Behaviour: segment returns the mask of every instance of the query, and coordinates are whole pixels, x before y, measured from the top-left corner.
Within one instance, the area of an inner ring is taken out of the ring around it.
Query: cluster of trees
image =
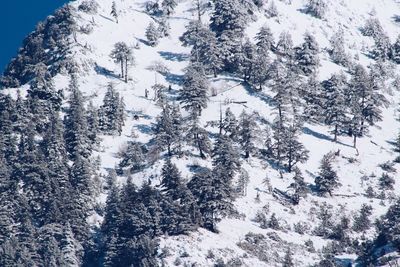
[[[0,87],[17,87],[30,81],[35,77],[35,70],[38,64],[43,64],[50,67],[50,74],[53,76],[63,70],[70,73],[75,71],[76,66],[67,49],[71,43],[75,42],[75,34],[78,29],[75,22],[76,10],[72,5],[65,5],[56,11],[43,22],[38,23],[34,32],[33,32],[26,37],[16,57],[12,59],[6,68],[3,75],[0,80]]]
[[[26,99],[19,97],[15,100],[5,95],[0,95],[1,102],[0,119],[1,130],[0,145],[0,197],[3,204],[0,213],[0,266],[33,266],[37,265],[50,266],[76,266],[84,260],[84,252],[90,242],[90,231],[87,219],[93,207],[95,166],[91,156],[94,145],[88,128],[90,111],[86,109],[82,96],[73,78],[68,89],[70,92],[64,118],[60,116],[61,111],[59,93],[55,92],[49,75],[42,76],[40,71],[38,76],[33,80]]]

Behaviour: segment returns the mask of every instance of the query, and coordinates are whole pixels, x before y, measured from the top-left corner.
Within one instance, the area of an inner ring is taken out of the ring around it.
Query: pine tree
[[[241,146],[241,147],[245,154],[245,158],[249,158],[251,154],[255,152],[256,148],[255,147],[255,142],[257,141],[258,131],[258,125],[255,120],[254,115],[254,114],[250,115],[243,111],[240,116],[239,127],[238,135],[239,137],[239,142]]]
[[[344,66],[346,66],[348,62],[348,57],[345,51],[345,46],[344,34],[343,29],[339,28],[333,35],[330,40],[331,47],[330,52],[331,58],[334,63]]]
[[[391,241],[395,246],[398,250],[400,247],[400,233],[399,229],[400,213],[400,199],[397,199],[389,208],[387,212],[382,218],[379,222],[378,227],[380,234],[381,235],[387,240]]]
[[[123,169],[124,168],[129,168],[129,169],[131,173],[136,172],[142,170],[146,163],[145,155],[144,150],[141,144],[137,142],[128,142],[126,149],[122,154],[122,158],[119,164],[119,167]]]
[[[116,5],[116,3],[114,0],[112,3],[111,12],[110,14],[115,18],[116,22],[117,24],[118,22],[118,13]]]
[[[182,187],[183,187],[181,175],[178,169],[175,164],[172,163],[170,158],[167,158],[164,165],[162,169],[161,178],[161,182],[160,186],[162,187],[162,191],[166,196],[170,197],[174,200],[178,199],[180,195]]]
[[[222,180],[215,178],[212,173],[210,169],[205,169],[200,172],[194,175],[191,180],[188,184],[188,188],[190,189],[197,201],[197,204],[202,217],[201,225],[207,229],[214,232],[218,231],[215,224],[221,220],[221,216],[225,215],[231,211],[233,207],[231,201],[229,197],[230,191]]]
[[[266,25],[265,25],[261,27],[259,31],[256,35],[256,44],[257,50],[261,57],[265,57],[267,56],[269,51],[275,46],[274,37],[272,33],[270,28]]]
[[[290,248],[286,251],[285,256],[283,262],[282,267],[293,267],[295,266],[293,262],[293,258],[292,253],[290,249]]]
[[[304,39],[304,43],[299,47],[295,49],[295,55],[297,64],[300,69],[305,75],[309,75],[316,71],[318,69],[319,65],[319,56],[318,58],[319,51],[319,47],[317,42],[314,37],[314,36],[309,33],[306,33]]]
[[[396,40],[394,44],[392,45],[391,52],[391,58],[395,63],[400,64],[400,35],[399,35]]]
[[[98,136],[99,128],[99,119],[98,115],[99,111],[94,107],[92,102],[89,102],[89,104],[87,108],[87,122],[89,134],[89,136],[88,136],[91,141],[93,147],[99,144],[100,140]]]
[[[210,153],[211,147],[211,143],[208,136],[209,135],[207,131],[203,128],[200,125],[199,118],[197,114],[191,114],[189,120],[188,131],[187,129],[186,139],[188,143],[199,150],[199,154],[201,158],[206,158],[206,155]]]
[[[147,40],[149,44],[149,45],[154,47],[157,46],[157,45],[159,41],[159,32],[158,32],[156,27],[154,23],[152,22],[150,22],[150,23],[146,29],[146,33],[145,33]]]
[[[293,178],[293,183],[290,184],[289,189],[290,187],[293,191],[293,200],[295,204],[298,204],[301,198],[305,198],[307,195],[307,194],[309,191],[308,187],[305,181],[300,169],[298,167],[294,167],[294,172],[295,174]]]
[[[310,14],[315,17],[321,19],[323,19],[324,18],[327,11],[327,4],[325,0],[308,0],[308,2],[306,8],[306,13]]]
[[[320,171],[318,175],[315,179],[316,188],[319,194],[323,195],[327,193],[331,196],[332,196],[332,191],[339,186],[339,184],[337,174],[335,170],[333,169],[332,162],[334,158],[334,154],[333,153],[329,153],[325,155],[324,155],[321,161],[320,170]]]
[[[48,70],[46,65],[42,63],[38,63],[35,67],[34,71],[35,77],[30,83],[30,87],[28,90],[28,98],[32,99],[37,98],[40,100],[40,104],[45,106],[45,110],[49,110],[51,105],[54,109],[59,109],[62,103],[62,93],[55,91],[53,82],[49,71]]]
[[[207,94],[208,92],[209,86],[207,78],[205,74],[204,68],[201,64],[197,63],[191,63],[186,69],[182,88],[179,93],[179,99],[184,109],[191,113],[201,115],[202,110],[207,107],[208,98]]]
[[[179,153],[181,148],[181,139],[182,131],[181,118],[180,114],[179,109],[173,107],[167,102],[163,105],[163,109],[160,115],[156,119],[156,123],[154,127],[155,141],[158,147],[166,147],[170,157],[174,153]]]
[[[238,32],[242,32],[247,23],[246,21],[247,17],[246,10],[243,6],[240,0],[221,0],[217,1],[214,1],[214,10],[211,19],[210,28],[216,33],[218,38],[224,31],[231,30],[235,30]]]
[[[129,48],[127,44],[123,42],[118,42],[114,44],[114,47],[110,55],[111,58],[114,59],[115,63],[120,64],[121,72],[120,78],[121,77],[127,84],[128,78],[128,69],[129,65],[134,65],[135,63],[135,59],[131,48]]]
[[[62,238],[60,242],[61,252],[63,259],[63,263],[64,261],[67,266],[75,267],[80,266],[83,249],[80,243],[75,240],[74,235],[69,224],[67,223],[63,228]]]
[[[361,208],[358,215],[354,217],[354,221],[353,228],[356,232],[360,232],[368,230],[371,226],[371,222],[370,217],[372,213],[372,208],[370,205],[364,204],[361,207]]]
[[[112,83],[110,83],[107,88],[107,91],[104,97],[102,105],[99,110],[99,129],[106,134],[116,134],[121,135],[122,129],[124,125],[125,113],[125,106],[123,100],[115,89]]]
[[[379,181],[379,185],[382,191],[383,190],[393,190],[394,188],[395,181],[394,178],[387,173],[383,173],[380,178]]]
[[[299,94],[302,96],[304,103],[303,102],[304,108],[302,117],[305,121],[314,122],[320,122],[322,119],[323,109],[322,111],[323,104],[322,93],[323,88],[321,84],[317,79],[315,73],[310,75],[305,84],[301,86]]]
[[[301,126],[298,121],[294,121],[287,127],[284,139],[284,143],[286,147],[286,150],[283,158],[287,166],[288,172],[291,172],[294,166],[298,163],[303,163],[307,161],[309,152],[304,146],[298,139],[299,137],[299,133],[301,130]]]
[[[177,5],[177,3],[173,0],[163,0],[161,5],[163,10],[163,13],[167,15],[168,17],[173,14],[175,9]]]
[[[344,74],[333,74],[330,79],[323,82],[324,91],[322,92],[324,113],[323,114],[326,124],[327,124],[333,127],[334,141],[337,142],[337,137],[341,132],[345,126],[347,122],[347,116],[346,118],[347,111],[346,102],[344,97],[345,95],[346,78],[345,78]]]
[[[65,129],[64,136],[67,152],[69,153],[69,157],[73,158],[78,155],[85,157],[89,157],[91,153],[91,142],[89,138],[89,134],[87,126],[86,111],[84,107],[83,98],[82,94],[78,88],[76,79],[72,76],[69,90],[70,88],[71,94],[68,101],[69,106],[66,111],[66,114],[64,118],[64,125]]]
[[[291,34],[288,32],[285,31],[280,34],[279,39],[275,47],[275,52],[279,55],[289,58],[291,58],[293,55],[293,42]]]
[[[229,107],[225,110],[225,115],[220,123],[220,134],[222,134],[222,133],[230,138],[234,141],[237,141],[239,132],[238,130],[239,124],[235,116],[232,112]]]

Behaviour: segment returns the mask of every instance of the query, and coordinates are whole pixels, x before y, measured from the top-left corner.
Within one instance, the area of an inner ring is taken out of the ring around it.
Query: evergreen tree
[[[205,73],[204,68],[201,64],[197,63],[191,63],[186,69],[182,88],[179,93],[179,99],[184,109],[188,111],[193,114],[201,115],[202,110],[207,107],[208,96],[207,95],[209,87],[208,81]]]
[[[391,52],[391,58],[395,63],[400,64],[400,35],[399,35],[396,40],[394,44],[392,45]]]
[[[371,226],[371,222],[370,217],[372,213],[372,208],[370,205],[364,204],[363,204],[360,209],[359,214],[354,217],[354,221],[353,228],[356,232],[360,232],[368,230]]]
[[[343,31],[340,27],[333,35],[330,40],[331,46],[330,53],[332,61],[337,64],[341,65],[346,66],[348,62],[348,57],[345,51],[345,46],[344,33]]]
[[[28,90],[28,98],[32,99],[36,98],[40,100],[40,104],[45,106],[44,109],[47,110],[51,108],[50,106],[56,109],[60,108],[62,100],[62,92],[55,92],[54,86],[51,75],[48,70],[46,65],[42,63],[38,63],[35,67],[34,71],[35,77],[30,83],[30,87]]]
[[[235,116],[232,112],[229,107],[225,110],[225,115],[220,123],[220,134],[224,134],[230,138],[234,141],[238,140],[239,129],[238,131],[239,123]]]
[[[279,39],[274,49],[277,54],[285,57],[290,58],[293,56],[293,42],[291,34],[288,32],[285,31],[280,34]]]
[[[167,147],[168,153],[170,157],[173,153],[180,152],[181,146],[182,124],[179,109],[172,107],[167,101],[163,106],[162,112],[156,119],[156,123],[154,127],[155,141],[158,147]]]
[[[265,25],[261,27],[259,31],[256,35],[256,45],[258,53],[263,57],[265,57],[271,49],[275,47],[274,37],[272,33],[270,28],[266,25]]]
[[[301,198],[305,198],[307,195],[307,194],[309,191],[308,187],[305,181],[300,169],[298,167],[294,167],[294,172],[295,174],[293,178],[293,183],[290,184],[289,189],[290,187],[293,191],[293,200],[295,204],[298,204]]]
[[[202,216],[201,225],[207,229],[211,231],[216,232],[216,223],[221,220],[221,216],[225,215],[231,211],[233,207],[231,203],[231,199],[229,198],[230,190],[226,186],[222,180],[214,178],[214,177],[210,169],[205,169],[200,172],[195,174],[187,185],[193,194],[196,199],[199,210]]]
[[[89,138],[89,134],[87,126],[86,111],[84,107],[83,98],[81,93],[78,88],[76,79],[72,76],[69,90],[70,88],[71,94],[68,101],[69,106],[66,111],[66,114],[64,118],[64,125],[65,129],[64,136],[67,152],[69,153],[69,157],[73,158],[78,155],[85,157],[89,157],[91,153],[91,142]]]
[[[379,181],[379,186],[381,189],[382,190],[393,190],[394,188],[395,181],[394,178],[387,173],[383,173],[380,178]]]
[[[115,18],[116,22],[117,24],[118,22],[118,13],[116,5],[116,3],[114,0],[112,3],[111,12],[110,14]]]
[[[249,158],[251,154],[255,152],[256,148],[255,147],[255,142],[257,139],[258,124],[256,122],[254,116],[254,114],[250,115],[243,111],[240,116],[239,127],[238,135],[239,137],[239,142],[241,146],[241,147],[245,154],[245,158]]]
[[[400,214],[400,199],[397,199],[389,208],[386,214],[379,220],[379,224],[377,224],[379,231],[380,235],[384,237],[384,239],[385,239],[392,242],[398,250],[400,247],[400,232],[399,228]]]
[[[162,192],[167,196],[173,199],[174,200],[178,199],[181,193],[181,190],[183,186],[182,181],[181,175],[178,169],[175,164],[172,163],[170,158],[167,158],[164,165],[162,169],[161,178],[161,182],[160,186],[162,187]]]
[[[298,140],[299,136],[299,132],[301,131],[301,125],[297,122],[293,120],[286,130],[286,133],[284,137],[284,141],[286,148],[285,154],[283,158],[286,163],[289,172],[291,172],[294,166],[298,163],[305,163],[308,159],[308,155],[309,151],[305,149],[304,145]]]
[[[128,69],[129,65],[133,65],[135,63],[135,59],[131,48],[129,48],[127,44],[123,42],[118,42],[114,44],[114,47],[110,55],[111,58],[114,59],[115,63],[120,64],[121,72],[120,78],[121,77],[127,84],[128,78]]]
[[[318,175],[315,179],[316,188],[319,194],[323,195],[327,193],[331,196],[332,196],[332,191],[339,186],[339,184],[337,174],[335,170],[333,169],[332,162],[334,158],[334,154],[333,153],[329,153],[325,155],[324,155],[321,161],[320,170],[320,171]]]
[[[120,98],[119,94],[114,88],[113,84],[110,83],[107,88],[107,91],[104,97],[102,105],[99,110],[99,129],[103,131],[104,133],[109,134],[116,134],[121,135],[122,129],[124,125],[125,113],[124,115],[125,110],[125,106],[122,98]]]
[[[346,78],[345,78],[344,74],[333,74],[330,79],[323,82],[323,87],[324,89],[322,93],[323,101],[323,105],[324,111],[323,115],[327,124],[333,127],[334,141],[337,142],[337,137],[341,132],[346,125],[347,121],[347,111],[345,95]]]
[[[208,136],[208,132],[203,128],[200,126],[199,117],[195,114],[191,114],[189,120],[188,130],[186,135],[186,139],[188,143],[199,150],[200,157],[202,158],[206,158],[206,155],[210,153],[211,147],[211,143]]]
[[[321,84],[317,79],[315,73],[309,76],[306,83],[301,87],[299,93],[303,99],[304,108],[302,117],[305,121],[314,122],[319,122],[322,120],[323,108],[322,110],[323,104],[323,88]]]
[[[91,141],[93,147],[99,144],[100,140],[98,136],[99,128],[99,111],[94,107],[92,102],[89,102],[89,104],[87,108],[87,122],[89,134],[89,136],[88,136]]]
[[[137,142],[128,142],[126,149],[122,154],[122,158],[119,164],[120,169],[121,168],[126,168],[128,167],[131,173],[136,172],[142,170],[146,163],[145,155],[144,150],[141,144]]]
[[[324,18],[327,11],[327,4],[325,0],[308,0],[308,2],[306,8],[306,13],[310,14],[315,17],[321,19],[323,19]]]
[[[314,37],[310,33],[306,33],[304,39],[304,43],[299,47],[295,49],[296,53],[295,55],[297,64],[300,69],[305,75],[309,75],[317,70],[319,65],[319,60],[318,56],[319,52],[319,47],[317,42]]]
[[[243,31],[247,23],[246,21],[247,17],[246,10],[243,6],[242,2],[238,0],[219,0],[214,2],[214,10],[211,16],[211,20],[210,27],[217,35],[218,38],[224,31],[231,30],[236,30],[238,33]]]
[[[176,0],[163,0],[161,5],[163,10],[163,13],[169,16],[173,14],[175,9],[177,5],[178,4],[174,1]]]
[[[292,252],[291,252],[290,248],[286,251],[282,267],[293,267],[295,266],[293,262]]]
[[[152,22],[150,22],[150,23],[146,29],[146,33],[145,33],[147,40],[149,44],[149,45],[154,47],[157,46],[157,45],[159,41],[159,33],[154,23]]]

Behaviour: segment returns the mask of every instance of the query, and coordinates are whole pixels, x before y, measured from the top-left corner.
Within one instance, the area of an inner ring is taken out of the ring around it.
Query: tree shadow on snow
[[[94,69],[96,73],[97,74],[118,79],[120,78],[119,75],[117,75],[112,71],[95,63],[95,67]]]
[[[177,53],[165,51],[159,51],[160,56],[165,59],[171,61],[180,62],[187,61],[189,57],[187,54],[181,53]]]
[[[110,18],[100,14],[100,18],[101,17],[112,22],[116,22],[114,20]]]
[[[140,124],[135,127],[142,133],[147,134],[151,134],[153,132],[151,126],[142,124]]]
[[[183,81],[183,77],[185,76],[182,75],[170,73],[168,73],[164,76],[166,80],[166,81],[171,84],[180,85],[181,85]]]
[[[309,135],[313,136],[319,139],[328,141],[333,142],[334,142],[333,138],[324,134],[317,132],[307,127],[303,127],[303,133]],[[341,141],[336,141],[336,143],[344,146],[351,147],[353,146],[340,142]]]

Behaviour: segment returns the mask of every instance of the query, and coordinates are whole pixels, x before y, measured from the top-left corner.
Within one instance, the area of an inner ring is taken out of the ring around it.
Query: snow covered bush
[[[78,6],[78,10],[89,14],[96,14],[98,11],[99,6],[97,2],[94,0],[85,0]]]
[[[320,19],[324,18],[325,15],[327,11],[327,4],[325,0],[308,0],[305,11],[309,14],[315,17]]]

